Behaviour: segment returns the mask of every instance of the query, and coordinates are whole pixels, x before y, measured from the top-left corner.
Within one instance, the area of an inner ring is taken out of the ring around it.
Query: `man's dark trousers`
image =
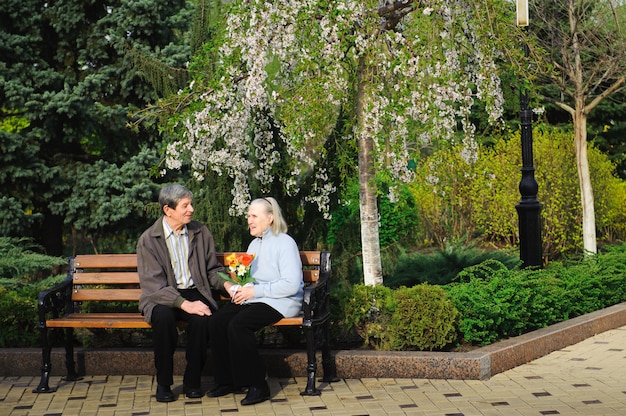
[[[209,334],[208,329],[209,317],[189,314],[179,309],[157,304],[152,312],[152,323],[155,367],[157,372],[157,381],[159,385],[169,386],[173,385],[173,357],[178,341],[177,321],[183,321],[187,322],[186,331],[187,338],[186,349],[186,367],[183,379],[184,386],[188,388],[200,388],[202,371],[206,361]],[[200,300],[209,305],[208,301],[195,289],[179,289],[181,296],[190,301]]]

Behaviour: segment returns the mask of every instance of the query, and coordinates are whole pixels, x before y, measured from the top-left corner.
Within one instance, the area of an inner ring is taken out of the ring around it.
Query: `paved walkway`
[[[37,415],[110,415],[129,416],[152,415],[335,415],[358,416],[394,415],[462,416],[483,415],[561,415],[626,416],[626,326],[605,332],[526,364],[497,375],[486,381],[466,380],[386,379],[345,379],[329,385],[322,384],[322,396],[302,397],[299,393],[306,384],[305,378],[269,379],[273,396],[270,401],[253,406],[242,406],[238,403],[244,395],[230,395],[220,398],[185,399],[181,394],[176,402],[164,404],[154,400],[155,381],[153,376],[88,376],[78,382],[64,382],[58,377],[51,377],[50,386],[58,386],[58,392],[51,394],[36,394],[31,392],[38,385],[39,377],[0,377],[0,416]],[[206,378],[204,387],[210,388],[212,378]],[[182,381],[180,377],[175,380],[179,385]]]

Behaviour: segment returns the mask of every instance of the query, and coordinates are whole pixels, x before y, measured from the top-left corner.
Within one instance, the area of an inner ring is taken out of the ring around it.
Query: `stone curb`
[[[343,350],[333,351],[338,377],[348,379],[377,378],[404,378],[484,380],[494,375],[531,361],[605,331],[626,326],[626,302],[614,306],[468,352],[410,352],[355,350]],[[119,349],[78,349],[74,352],[79,374],[96,375],[154,375],[152,350],[143,348]],[[41,364],[41,350],[34,348],[0,348],[0,376],[28,376],[39,377]],[[306,377],[306,353],[302,350],[262,350],[270,377]],[[65,376],[64,352],[63,348],[54,348],[52,354],[52,376]],[[184,370],[184,351],[176,351],[175,356],[175,373],[181,376]],[[321,357],[318,351],[318,375],[322,374]],[[211,375],[213,370],[208,365],[204,374]]]

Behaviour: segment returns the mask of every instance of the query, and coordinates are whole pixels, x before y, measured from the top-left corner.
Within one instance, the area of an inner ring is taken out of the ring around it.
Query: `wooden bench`
[[[40,383],[33,393],[43,393],[56,391],[48,386],[51,369],[51,352],[52,346],[50,329],[58,329],[65,330],[64,342],[65,346],[67,374],[66,380],[73,381],[81,379],[75,370],[73,328],[150,328],[150,324],[146,322],[140,312],[113,312],[99,313],[83,311],[82,302],[131,302],[136,309],[141,292],[137,270],[137,254],[100,254],[98,255],[79,255],[70,258],[67,276],[64,281],[50,290],[42,291],[38,297],[38,325],[41,335],[43,360]],[[305,283],[304,296],[301,315],[297,317],[283,319],[274,326],[294,326],[302,328],[306,340],[307,356],[307,385],[301,395],[320,395],[320,390],[316,388],[316,346],[321,346],[324,375],[322,381],[327,382],[337,381],[335,364],[330,355],[329,338],[329,318],[330,314],[329,283],[331,270],[330,253],[317,251],[300,251],[303,268],[303,279]],[[227,254],[219,253],[217,259],[223,263]]]

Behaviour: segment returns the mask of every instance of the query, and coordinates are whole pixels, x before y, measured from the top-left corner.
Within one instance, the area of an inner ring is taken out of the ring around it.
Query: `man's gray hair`
[[[159,203],[162,212],[166,205],[173,209],[175,209],[181,199],[186,198],[193,198],[193,195],[191,191],[182,185],[178,184],[170,184],[163,187],[160,192],[159,197]]]

